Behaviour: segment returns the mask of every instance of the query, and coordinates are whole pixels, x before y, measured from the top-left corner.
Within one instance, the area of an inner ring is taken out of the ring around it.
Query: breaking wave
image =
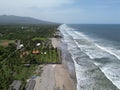
[[[115,48],[111,47],[104,47],[94,42],[94,40],[90,38],[86,35],[81,32],[77,31],[73,28],[70,27],[64,24],[65,25],[61,25],[58,29],[60,30],[64,37],[64,41],[67,43],[69,52],[70,52],[74,62],[76,71],[77,82],[77,90],[94,90],[92,89],[99,90],[119,90],[120,88],[120,50],[116,50]]]

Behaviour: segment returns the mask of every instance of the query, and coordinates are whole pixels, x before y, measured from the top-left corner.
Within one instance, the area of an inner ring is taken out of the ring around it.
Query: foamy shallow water
[[[116,60],[119,59],[114,55],[117,55],[113,52],[112,51],[108,52],[107,49],[102,47],[95,43],[94,44],[94,40],[92,40],[82,33],[80,32],[78,32],[73,29],[72,29],[66,25],[61,25],[59,28],[64,37],[64,41],[67,43],[69,52],[72,56],[75,66],[77,81],[77,90],[120,90],[117,88],[120,88],[120,61]]]

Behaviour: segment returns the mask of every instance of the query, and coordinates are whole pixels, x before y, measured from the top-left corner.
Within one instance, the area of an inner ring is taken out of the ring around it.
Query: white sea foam
[[[76,53],[75,51],[77,46],[79,47],[81,51],[87,54],[90,58],[91,59],[96,59],[109,58],[113,56],[117,57],[117,59],[120,59],[120,51],[109,47],[110,48],[103,47],[98,44],[94,43],[94,41],[82,33],[78,32],[64,24],[65,25],[60,26],[59,29],[59,31],[60,29],[63,35],[64,35],[65,39],[64,39],[67,44],[68,44],[68,48],[71,54],[72,54],[72,58],[75,60],[76,57],[77,59]],[[117,61],[114,62],[106,64],[98,62],[92,62],[97,66],[101,69],[101,70],[111,82],[120,89],[120,72],[119,67],[120,69],[120,63],[117,63]],[[79,72],[80,66],[80,65],[75,62],[77,61],[74,61],[75,65],[76,72],[77,82],[78,80],[77,90],[80,90],[79,85],[80,84],[79,81],[81,77],[80,76],[81,73]],[[101,67],[98,66],[100,65],[103,64],[103,66]],[[74,44],[75,42],[76,44],[76,45]]]
[[[83,34],[83,33],[75,31],[74,32],[72,31],[73,32],[69,31],[69,33],[72,37],[73,36],[74,39],[78,39],[82,38],[85,42],[86,40],[87,45],[82,46],[82,45],[77,44],[80,48],[81,46],[81,50],[83,48],[87,50],[86,52],[90,57],[91,59],[95,59],[97,55],[98,56],[102,56],[104,57],[98,57],[100,58],[104,58],[105,55],[106,58],[105,53],[106,52],[107,52],[112,55],[116,57],[116,58],[120,60],[120,50],[116,50],[115,48],[109,47],[104,47],[106,46],[103,47],[98,44],[97,44],[92,41],[95,41],[87,37],[88,36]],[[92,53],[89,53],[90,45],[91,45],[92,48],[94,48],[96,49],[92,50],[90,50]],[[90,55],[92,54],[93,52],[94,53],[94,57]],[[95,51],[93,51],[96,50],[97,53],[95,53]],[[104,53],[103,55],[103,51],[105,51]],[[102,50],[97,49],[99,48]],[[95,47],[97,46],[98,48]]]
[[[109,54],[102,50],[100,49],[102,48],[98,48],[93,41],[86,36],[82,33],[81,33],[74,31],[73,32],[70,28],[70,32],[67,28],[66,32],[71,36],[72,36],[75,42],[81,50],[82,51],[86,53],[91,59],[101,58],[105,58],[109,56]],[[82,44],[81,42],[82,40]]]
[[[120,50],[117,50],[111,47],[106,47],[106,48],[101,46],[97,44],[95,44],[97,47],[109,53],[114,56],[118,59],[120,60]]]

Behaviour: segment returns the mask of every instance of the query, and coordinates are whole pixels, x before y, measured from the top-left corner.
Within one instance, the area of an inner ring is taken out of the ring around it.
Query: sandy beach
[[[55,73],[54,75],[55,71],[55,65],[45,65],[42,70],[44,71],[42,72],[41,76],[38,77],[34,80],[36,80],[36,84],[34,90],[54,90],[55,84]]]
[[[55,90],[76,90],[75,87],[75,85],[69,74],[68,70],[67,69],[64,65],[57,65],[55,68],[55,79],[56,81]]]
[[[36,84],[34,90],[76,90],[76,86],[73,80],[70,76],[68,68],[64,65],[66,64],[47,64],[49,65],[45,65],[42,69],[43,70],[40,76],[35,79],[36,80]],[[52,41],[52,45],[55,47],[59,47],[60,43],[60,39],[53,38],[51,39]]]
[[[59,38],[51,38],[52,44],[52,45],[54,48],[59,47],[60,47],[60,44],[61,42]]]

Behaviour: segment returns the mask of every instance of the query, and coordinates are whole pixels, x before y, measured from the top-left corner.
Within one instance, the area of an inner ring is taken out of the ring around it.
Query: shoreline
[[[64,68],[67,73],[68,75],[69,73],[68,77],[65,77],[69,79],[71,80],[69,81],[73,82],[71,84],[73,85],[69,86],[73,89],[64,89],[67,90],[77,90],[77,82],[75,68],[73,60],[70,53],[69,52],[67,48],[67,44],[61,39],[63,38],[52,38],[52,43],[55,48],[59,48],[61,51],[61,56],[62,62],[61,66],[63,67],[61,67],[63,70]],[[75,88],[72,88],[73,87]]]
[[[71,70],[69,67],[71,67],[67,65],[69,64],[65,62],[68,62],[65,60],[65,56],[63,54],[66,52],[64,52],[62,47],[63,47],[62,43],[60,38],[53,38],[51,39],[53,47],[56,48],[60,48],[62,50],[62,64],[50,64],[44,65],[43,69],[42,67],[42,72],[40,76],[39,76],[35,79],[36,83],[34,90],[41,90],[39,89],[44,90],[76,90],[76,85],[75,81],[76,83],[75,76],[72,74],[76,74],[72,71]]]

